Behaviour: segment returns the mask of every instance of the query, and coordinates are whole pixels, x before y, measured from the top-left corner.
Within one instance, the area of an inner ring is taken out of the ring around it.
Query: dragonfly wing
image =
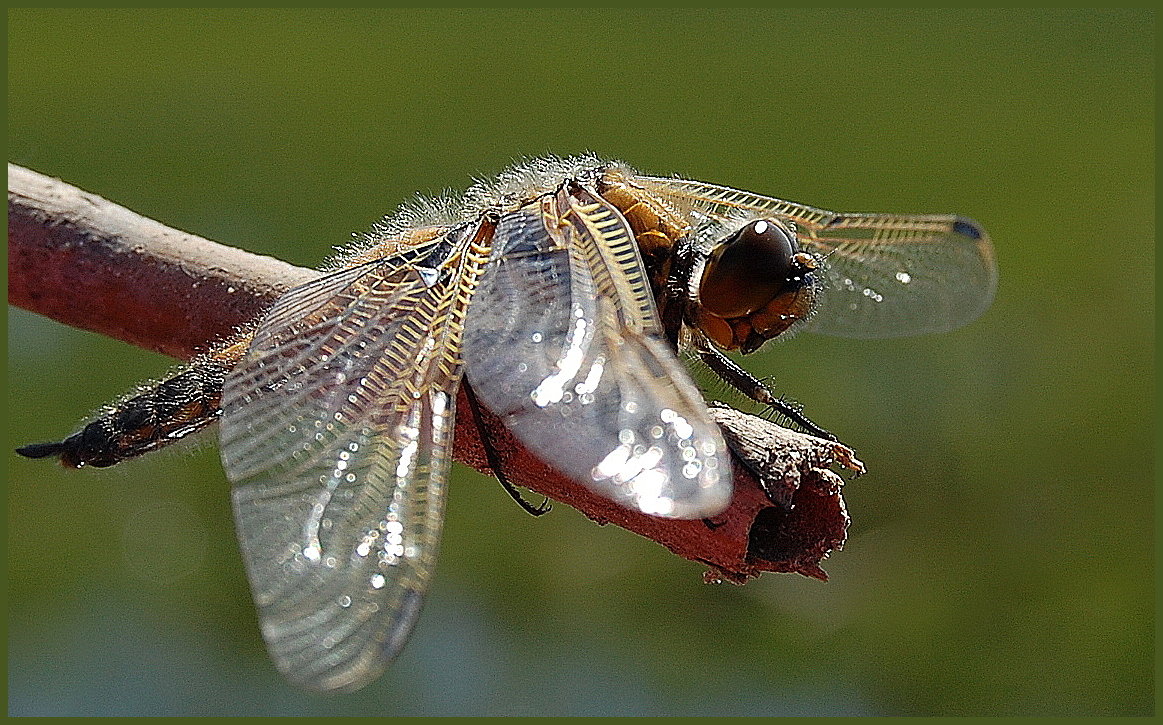
[[[649,514],[679,518],[707,517],[721,511],[730,500],[731,484],[726,447],[696,387],[663,340],[650,291],[630,228],[618,211],[594,193],[575,184],[500,218],[489,267],[477,292],[465,344],[466,373],[477,395],[525,445],[554,467],[605,496]]]
[[[823,287],[818,304],[806,327],[814,332],[857,338],[883,338],[945,331],[960,327],[981,315],[992,301],[997,286],[997,264],[992,244],[982,227],[968,218],[949,215],[922,215],[865,213],[841,214],[734,189],[690,180],[645,177],[644,182],[664,195],[672,203],[712,223],[734,218],[773,216],[794,222],[801,247],[823,257]]]
[[[992,302],[997,282],[997,269],[992,246],[983,229],[970,219],[948,215],[850,214],[836,217],[823,229],[806,228],[801,235],[801,244],[824,258],[823,272],[825,279],[818,306],[806,329],[819,333],[860,338],[878,338],[942,332],[958,328],[979,317]]]
[[[459,335],[467,302],[461,291],[475,283],[487,255],[473,262],[471,232],[454,243],[444,240],[394,256],[342,270],[292,290],[272,308],[257,329],[248,352],[225,380],[220,438],[224,466],[233,486],[233,502],[240,543],[267,647],[280,670],[293,682],[319,691],[356,690],[379,675],[401,648],[414,624],[431,575],[441,528],[457,386],[460,378]]]

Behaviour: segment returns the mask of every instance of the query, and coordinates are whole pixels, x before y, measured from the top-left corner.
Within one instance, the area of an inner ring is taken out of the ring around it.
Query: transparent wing
[[[522,442],[555,468],[618,502],[649,514],[680,518],[708,517],[728,504],[732,486],[725,445],[698,392],[675,356],[662,341],[652,298],[629,227],[617,210],[589,191],[575,186],[500,217],[491,261],[475,298],[464,347],[466,372],[475,392]]]
[[[459,332],[465,309],[461,291],[483,267],[484,254],[474,263],[464,247],[442,241],[404,254],[342,270],[288,292],[262,320],[247,353],[226,379],[220,437],[223,462],[233,486],[233,501],[239,538],[266,643],[276,665],[292,682],[321,691],[357,689],[379,675],[400,649],[414,625],[431,574],[441,528],[456,389],[459,383]]]
[[[743,215],[771,215],[794,221],[802,248],[824,257],[824,283],[820,302],[806,329],[821,333],[860,338],[894,337],[951,330],[975,319],[991,304],[997,284],[997,267],[993,246],[982,227],[970,219],[951,215],[841,214],[716,185],[680,179],[645,177],[644,182],[659,192],[679,208],[719,221]]]

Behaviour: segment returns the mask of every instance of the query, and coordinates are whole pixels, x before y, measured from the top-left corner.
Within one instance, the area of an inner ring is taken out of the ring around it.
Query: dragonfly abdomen
[[[86,466],[107,467],[166,446],[202,429],[219,418],[224,377],[229,367],[216,359],[203,359],[174,375],[151,386],[138,394],[111,405],[97,418],[63,441],[27,445],[16,450],[20,454],[34,459],[58,456],[62,465],[73,468]]]

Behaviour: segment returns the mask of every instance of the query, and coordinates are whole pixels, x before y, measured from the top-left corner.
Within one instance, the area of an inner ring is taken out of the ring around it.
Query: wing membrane
[[[992,244],[981,227],[968,218],[946,215],[841,214],[725,187],[695,181],[646,177],[645,181],[679,207],[718,221],[744,216],[774,215],[795,222],[801,246],[824,257],[824,286],[820,303],[806,329],[825,334],[862,338],[893,337],[951,330],[977,318],[990,305],[997,285],[997,267]]]
[[[477,394],[519,439],[554,467],[616,501],[653,515],[684,518],[710,516],[724,508],[730,499],[730,476],[724,443],[699,394],[675,356],[665,347],[635,243],[624,218],[600,197],[576,185],[500,217],[490,264],[474,300],[472,323],[465,337],[466,372]]]
[[[292,290],[275,305],[257,329],[248,353],[229,375],[224,390],[221,444],[224,466],[232,482],[237,529],[265,640],[276,664],[289,679],[316,690],[354,690],[379,675],[402,646],[415,621],[430,576],[439,541],[456,391],[460,377],[460,331],[470,290],[487,256],[474,246],[479,233],[342,270]]]

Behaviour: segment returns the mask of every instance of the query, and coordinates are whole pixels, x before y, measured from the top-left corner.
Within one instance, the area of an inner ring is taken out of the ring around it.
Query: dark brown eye
[[[781,222],[761,219],[748,224],[718,245],[708,260],[700,286],[700,300],[703,307],[714,315],[728,319],[747,315],[763,307],[774,298],[797,269],[793,257],[799,251],[794,236]]]

